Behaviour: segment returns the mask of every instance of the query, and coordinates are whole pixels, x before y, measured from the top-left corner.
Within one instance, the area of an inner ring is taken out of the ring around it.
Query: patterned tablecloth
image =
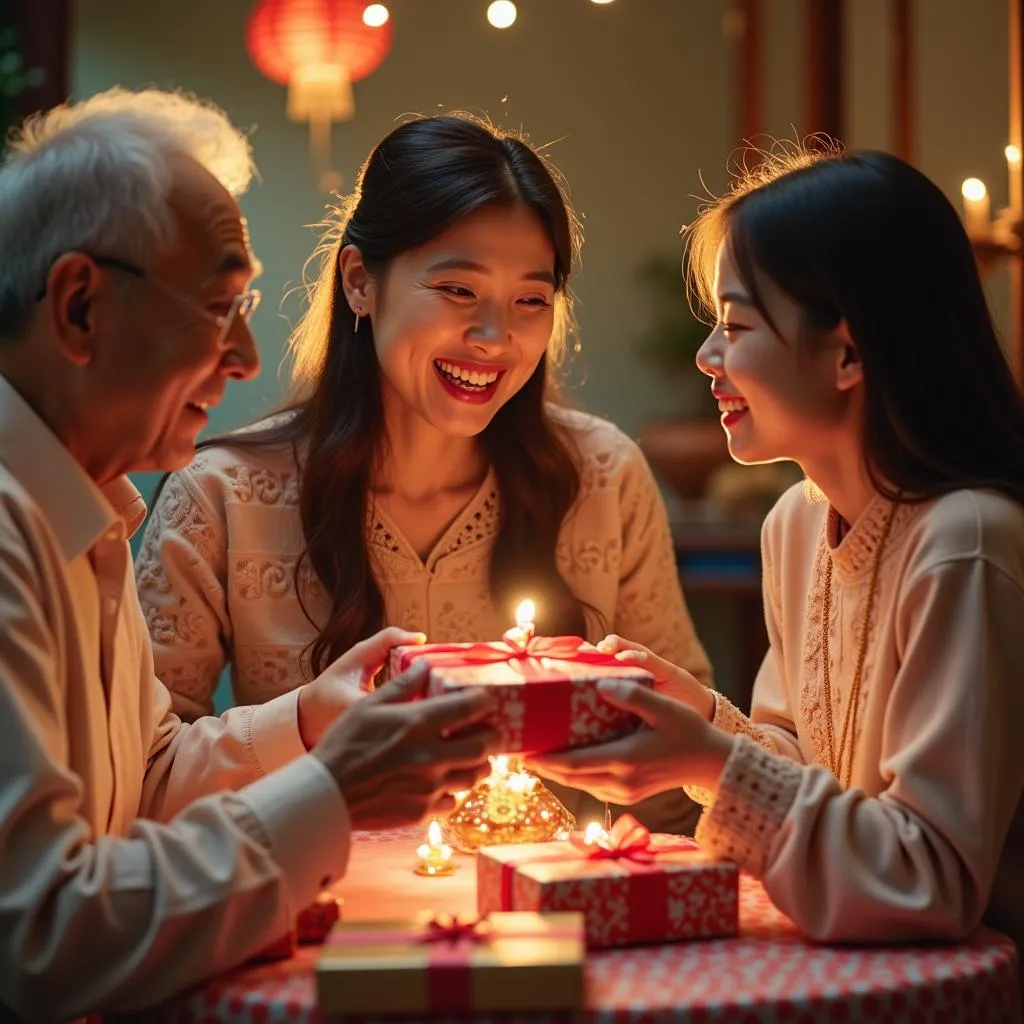
[[[589,954],[587,968],[588,1011],[584,1024],[654,1024],[658,1022],[767,1022],[900,1021],[946,1024],[1020,1024],[1022,1017],[1016,952],[1010,940],[983,928],[968,942],[955,946],[834,947],[809,943],[771,903],[758,881],[741,879],[741,934],[734,938],[611,950]],[[352,920],[405,916],[423,908],[469,915],[475,911],[475,880],[472,860],[466,857],[455,877],[425,879],[411,871],[417,838],[413,833],[364,834],[354,848],[347,878],[337,889],[345,898],[344,918]],[[322,1021],[316,1007],[313,971],[317,947],[301,947],[293,959],[238,969],[164,1006],[147,1020],[160,1022],[250,1024]],[[520,1017],[531,1024],[543,1024],[556,1018]],[[511,1024],[515,1018],[501,1017],[501,1024]]]

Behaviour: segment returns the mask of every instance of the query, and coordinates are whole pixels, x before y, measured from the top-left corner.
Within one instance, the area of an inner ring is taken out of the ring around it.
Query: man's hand
[[[401,645],[421,645],[427,638],[421,633],[408,631],[395,627],[388,627],[355,645],[337,659],[315,679],[299,690],[297,713],[300,736],[307,750],[311,750],[334,720],[366,695],[375,677],[384,665],[392,648]]]
[[[646,724],[634,733],[609,743],[572,750],[559,754],[538,755],[526,758],[526,767],[542,776],[573,788],[581,789],[604,801],[622,805],[630,805],[655,794],[689,784],[714,791],[732,744],[733,739],[712,726],[690,707],[682,702],[631,681],[603,680],[597,684],[600,695],[612,705],[636,714]]]
[[[713,693],[689,672],[663,659],[641,645],[613,634],[608,636],[597,645],[602,652],[615,655],[623,663],[648,670],[654,677],[656,691],[675,698],[690,706],[709,722],[714,718],[715,704]]]
[[[492,729],[469,728],[495,709],[493,698],[480,688],[413,701],[424,692],[429,666],[421,662],[360,700],[328,729],[312,753],[324,763],[337,782],[348,807],[353,827],[360,829],[392,828],[417,823],[426,816],[447,814],[456,807],[452,792],[469,789],[488,773],[487,755],[496,753],[497,734]]]

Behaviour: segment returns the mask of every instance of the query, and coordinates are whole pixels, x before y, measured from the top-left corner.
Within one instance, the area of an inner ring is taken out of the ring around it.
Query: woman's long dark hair
[[[690,282],[694,295],[707,310],[714,310],[714,267],[723,240],[764,319],[772,323],[757,284],[761,273],[803,308],[812,344],[815,330],[833,328],[844,320],[859,351],[864,373],[864,448],[873,485],[886,497],[922,500],[964,487],[991,487],[1024,504],[1024,394],[1015,382],[992,321],[970,242],[953,206],[928,178],[895,156],[876,152],[843,153],[832,150],[769,157],[687,229]]]
[[[394,257],[430,241],[467,215],[485,206],[525,206],[539,216],[556,253],[556,326],[548,352],[522,389],[498,412],[481,436],[483,447],[495,469],[501,495],[501,519],[490,562],[490,589],[496,605],[511,617],[515,599],[526,593],[540,597],[538,627],[549,633],[584,633],[584,609],[555,568],[558,531],[579,492],[580,472],[568,439],[552,420],[547,406],[558,398],[549,365],[564,347],[573,319],[566,283],[578,251],[579,230],[556,173],[525,141],[463,114],[419,118],[395,128],[372,152],[360,172],[354,195],[334,211],[317,254],[322,259],[308,309],[289,342],[294,361],[291,394],[282,417],[268,426],[203,442],[254,449],[290,445],[300,466],[300,510],[306,545],[295,571],[295,593],[319,634],[308,653],[314,675],[348,648],[384,625],[385,602],[373,575],[366,530],[372,470],[383,449],[385,436],[380,377],[371,324],[366,320],[353,332],[354,315],[340,286],[337,258],[341,245],[355,244],[371,274],[384,275]],[[306,561],[332,602],[326,622],[316,622],[306,607],[301,582]]]

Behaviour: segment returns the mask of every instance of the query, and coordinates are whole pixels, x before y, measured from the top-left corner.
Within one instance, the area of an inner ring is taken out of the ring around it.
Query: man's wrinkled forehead
[[[214,176],[194,160],[183,158],[172,167],[176,174],[168,202],[178,224],[180,240],[196,261],[196,269],[204,279],[229,274],[245,275],[246,280],[256,275],[260,268],[251,250],[248,225],[236,201]]]

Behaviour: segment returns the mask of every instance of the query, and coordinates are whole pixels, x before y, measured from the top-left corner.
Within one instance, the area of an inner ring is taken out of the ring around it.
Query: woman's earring
[[[361,314],[361,310],[357,309],[355,313],[353,332],[354,334],[358,333],[359,328],[360,324]]]

